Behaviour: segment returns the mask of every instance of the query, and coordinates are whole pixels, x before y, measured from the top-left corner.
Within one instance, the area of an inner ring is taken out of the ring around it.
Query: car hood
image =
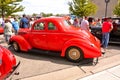
[[[27,32],[31,30],[30,28],[21,28],[20,27],[19,32]]]

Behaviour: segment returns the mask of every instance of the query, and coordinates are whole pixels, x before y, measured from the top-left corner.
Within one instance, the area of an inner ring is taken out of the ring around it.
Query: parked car
[[[112,18],[113,24],[113,29],[111,33],[110,34],[110,39],[109,43],[120,44],[120,21],[119,23],[120,19],[120,18]],[[95,36],[101,40],[102,40],[102,26],[91,26],[91,33]],[[103,20],[104,20],[104,19],[103,18]]]
[[[18,35],[15,35],[10,38],[10,43],[13,47],[15,51],[25,51],[27,52],[33,49],[45,51],[43,52],[59,52],[62,57],[66,57],[69,60],[74,62],[78,62],[83,59],[86,58],[92,58],[99,57],[101,56],[100,41],[89,32],[76,28],[69,24],[65,18],[61,17],[49,17],[45,18],[42,18],[38,20],[35,21],[31,28],[32,29],[20,29]]]
[[[3,34],[4,31],[2,26],[0,26],[0,34]]]
[[[5,80],[7,77],[7,80],[10,80],[11,78],[15,73],[18,74],[17,69],[20,63],[19,61],[17,65],[16,60],[15,56],[7,49],[8,48],[3,47],[0,45],[0,80]]]

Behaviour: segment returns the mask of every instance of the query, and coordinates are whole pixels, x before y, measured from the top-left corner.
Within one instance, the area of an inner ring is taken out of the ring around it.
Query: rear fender
[[[76,47],[81,48],[82,51],[84,51],[83,49],[85,49],[83,47],[85,42],[86,41],[84,41],[80,39],[72,39],[68,41],[67,41],[64,45],[62,49],[62,51],[61,56],[64,57],[67,49],[70,47]],[[83,52],[83,53],[84,53],[85,52]]]
[[[62,51],[61,56],[64,57],[66,53],[66,50],[70,47],[77,47],[81,49],[83,53],[85,59],[86,58],[90,58],[97,57],[101,56],[101,53],[99,48],[97,48],[94,44],[94,48],[93,45],[89,40],[81,39],[72,39],[68,41],[64,44],[64,45],[62,49]]]
[[[27,39],[23,39],[25,38],[19,35],[14,35],[16,36],[12,36],[10,39],[10,44],[14,43],[12,42],[17,42],[19,46],[21,51],[27,51],[31,49],[32,48],[30,44],[25,40]]]

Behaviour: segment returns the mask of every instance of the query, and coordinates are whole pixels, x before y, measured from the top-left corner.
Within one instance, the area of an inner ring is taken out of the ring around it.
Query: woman
[[[79,27],[79,22],[77,18],[75,18],[73,24],[75,27]]]

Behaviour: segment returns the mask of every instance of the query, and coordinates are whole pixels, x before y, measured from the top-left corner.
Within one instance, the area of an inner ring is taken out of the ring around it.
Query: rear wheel
[[[13,42],[12,47],[13,45],[13,49],[17,52],[20,51],[20,48],[17,42]]]
[[[74,62],[78,62],[83,59],[83,53],[81,49],[76,47],[71,47],[67,49],[66,54],[66,58],[71,61]]]

